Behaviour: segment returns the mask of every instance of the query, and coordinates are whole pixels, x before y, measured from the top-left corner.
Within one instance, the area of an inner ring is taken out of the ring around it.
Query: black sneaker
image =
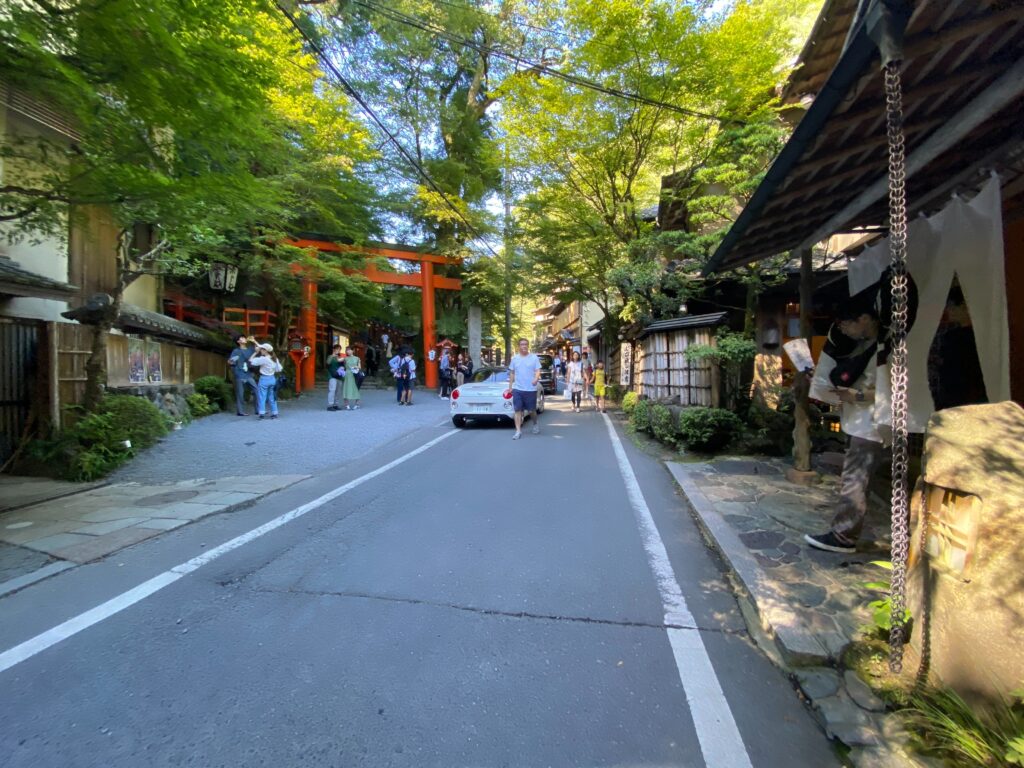
[[[856,543],[831,531],[824,534],[812,536],[808,534],[804,536],[805,542],[814,548],[825,551],[837,553],[856,553]]]

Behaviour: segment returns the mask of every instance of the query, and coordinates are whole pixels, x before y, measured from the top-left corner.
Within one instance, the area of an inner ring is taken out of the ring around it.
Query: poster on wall
[[[128,378],[131,383],[142,383],[146,382],[145,352],[143,340],[134,338],[128,338]]]
[[[620,346],[620,385],[628,387],[630,383],[633,360],[632,353],[633,351],[632,344],[628,342],[623,342]]]
[[[146,356],[146,377],[149,382],[162,382],[162,377],[160,343],[146,340],[145,344]]]

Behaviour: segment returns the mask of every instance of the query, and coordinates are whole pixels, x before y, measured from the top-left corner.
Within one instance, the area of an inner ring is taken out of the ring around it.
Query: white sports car
[[[453,424],[457,427],[464,427],[469,420],[513,421],[512,395],[508,388],[509,373],[506,367],[483,367],[472,374],[471,380],[454,390],[450,398],[450,406]],[[544,393],[542,387],[538,386],[537,401],[537,411],[541,414],[544,410]]]

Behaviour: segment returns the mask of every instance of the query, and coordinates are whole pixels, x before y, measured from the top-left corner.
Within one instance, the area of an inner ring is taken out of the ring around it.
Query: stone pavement
[[[93,483],[79,483],[53,480],[48,478],[22,477],[0,474],[0,513],[48,500],[76,493],[106,484],[101,482]]]
[[[782,666],[789,668],[827,733],[852,748],[850,759],[858,766],[895,766],[919,764],[906,751],[907,737],[893,717],[884,717],[885,706],[854,673],[837,669],[843,651],[870,620],[869,602],[878,596],[863,586],[864,582],[885,580],[887,574],[869,562],[889,559],[886,511],[879,503],[873,503],[858,552],[851,555],[830,554],[808,547],[802,535],[827,530],[839,478],[825,473],[818,484],[808,488],[788,483],[783,474],[785,466],[780,460],[722,457],[699,463],[667,462],[668,468],[686,496],[699,521],[732,570],[751,615],[750,621],[759,624],[774,647],[768,649]]]
[[[419,428],[449,423],[449,404],[423,388],[415,391],[413,408],[397,407],[393,390],[364,391],[360,410],[326,412],[326,387],[280,404],[280,419],[259,421],[253,416],[242,418],[226,413],[209,416],[171,434],[108,477],[106,483],[79,484],[35,478],[0,477],[0,596],[75,565],[99,559],[123,548],[208,515],[240,509],[263,496],[325,469],[342,465]]]
[[[0,518],[0,576],[7,576],[0,585],[0,595],[32,581],[9,583],[13,579],[48,576],[63,569],[53,567],[58,561],[79,564],[95,560],[156,535],[212,514],[236,510],[249,505],[263,496],[305,479],[308,475],[266,475],[259,477],[229,477],[211,480],[202,479],[159,485],[133,483],[109,485],[14,510]],[[47,569],[41,576],[37,571],[41,568]]]

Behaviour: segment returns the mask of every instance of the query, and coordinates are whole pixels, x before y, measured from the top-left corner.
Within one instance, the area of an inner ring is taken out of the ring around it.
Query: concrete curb
[[[691,479],[689,465],[667,462],[666,466],[685,495],[701,526],[738,580],[739,584],[748,595],[764,630],[775,643],[787,666],[796,667],[828,664],[833,658],[833,654],[804,621],[797,610],[791,609],[785,597],[777,591],[750,551],[740,540],[735,532]]]

